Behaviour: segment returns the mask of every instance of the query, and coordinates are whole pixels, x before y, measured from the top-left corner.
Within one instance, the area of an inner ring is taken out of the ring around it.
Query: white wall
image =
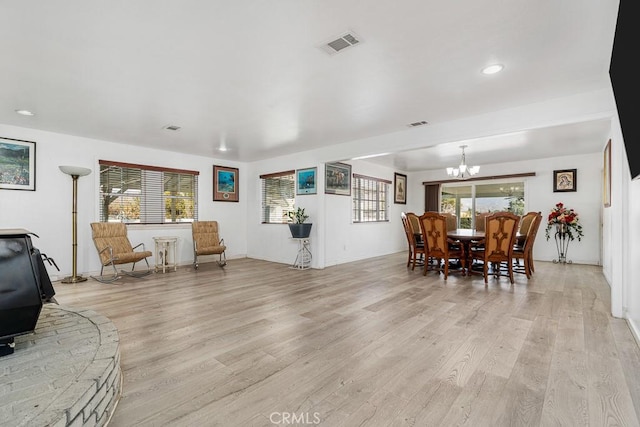
[[[616,116],[612,122],[612,137],[611,173],[612,183],[611,207],[603,209],[603,273],[611,287],[611,311],[614,316],[627,318],[636,338],[640,343],[640,294],[637,267],[640,262],[640,251],[638,247],[638,238],[640,234],[640,178],[631,182],[630,174],[619,120]]]
[[[390,200],[390,222],[353,224],[351,219],[352,199],[348,196],[324,194],[324,163],[318,163],[310,152],[282,157],[256,162],[250,165],[248,173],[251,184],[249,189],[247,208],[249,212],[248,221],[248,257],[287,264],[292,264],[295,259],[298,247],[292,239],[287,224],[262,224],[260,216],[261,204],[261,186],[259,175],[317,166],[318,180],[317,195],[296,195],[296,206],[304,207],[310,217],[308,221],[313,224],[310,237],[313,268],[322,268],[361,259],[393,253],[406,249],[406,242],[400,220],[400,213],[406,205],[395,204]],[[345,161],[352,166],[352,173],[360,174],[388,180],[393,182],[394,170],[362,161]],[[391,184],[389,198],[393,198],[393,188]]]
[[[212,202],[212,190],[213,164],[220,164],[232,167],[242,167],[242,164],[189,155],[60,134],[10,126],[0,125],[0,133],[2,137],[36,142],[36,191],[22,191],[0,190],[0,228],[25,228],[40,236],[33,239],[35,247],[55,259],[62,272],[48,266],[49,275],[55,280],[71,274],[72,260],[72,179],[58,170],[58,165],[70,165],[91,168],[93,173],[78,180],[78,274],[92,274],[100,270],[99,260],[91,238],[89,223],[99,220],[98,214],[99,170],[98,163],[99,159],[200,171],[199,182],[199,219],[220,221],[221,235],[228,247],[227,257],[244,257],[246,253],[246,204],[247,184],[240,173],[240,201],[236,203],[222,202]],[[129,226],[129,237],[133,244],[144,243],[146,249],[154,250],[153,236],[178,235],[178,263],[185,264],[193,262],[190,224],[172,226]]]
[[[545,233],[547,215],[557,202],[561,202],[578,212],[583,229],[584,237],[581,241],[575,240],[570,243],[567,256],[575,263],[600,265],[600,247],[601,231],[600,227],[601,203],[601,192],[602,154],[591,154],[563,157],[558,157],[506,164],[482,165],[481,172],[477,177],[530,172],[535,172],[537,176],[524,178],[527,197],[525,211],[540,211],[543,215],[543,220],[534,245],[534,259],[550,261],[558,257],[554,239],[546,240]],[[444,170],[437,170],[409,174],[410,192],[415,193],[422,192],[421,204],[412,203],[413,212],[424,212],[424,191],[422,182],[448,179]],[[577,192],[553,193],[553,170],[577,169]]]

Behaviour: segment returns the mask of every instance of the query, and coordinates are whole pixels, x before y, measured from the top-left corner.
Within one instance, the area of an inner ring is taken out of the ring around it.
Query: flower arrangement
[[[553,228],[557,228],[559,233],[564,233],[568,236],[570,240],[574,240],[575,237],[580,241],[583,236],[582,226],[579,221],[579,214],[572,209],[566,208],[563,203],[558,202],[548,215],[546,234],[547,241],[550,237],[550,233]]]

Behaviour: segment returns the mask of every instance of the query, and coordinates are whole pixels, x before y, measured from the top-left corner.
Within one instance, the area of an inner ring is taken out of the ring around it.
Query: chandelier
[[[481,168],[478,166],[472,166],[470,167],[466,165],[465,152],[466,145],[459,146],[462,150],[462,156],[460,165],[456,167],[450,167],[446,168],[448,176],[457,178],[461,179],[465,179],[478,173]]]

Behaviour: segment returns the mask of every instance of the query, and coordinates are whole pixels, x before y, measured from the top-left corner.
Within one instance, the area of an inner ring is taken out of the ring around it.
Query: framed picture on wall
[[[0,189],[20,190],[35,191],[35,181],[36,177],[35,172],[35,142],[26,141],[7,138],[0,138]]]
[[[603,201],[604,207],[611,207],[611,140],[608,140],[604,150],[603,157],[604,161],[603,170]]]
[[[554,177],[553,192],[573,192],[577,191],[577,169],[568,169],[566,170],[555,170],[553,173]]]
[[[238,187],[239,183],[239,173],[238,168],[236,168],[214,165],[213,168],[213,201],[239,202],[239,198],[238,195],[239,191]]]
[[[317,177],[317,168],[313,167],[313,168],[300,169],[296,170],[296,195],[316,194],[317,192],[316,175]]]
[[[394,203],[399,204],[406,204],[406,196],[407,176],[403,174],[398,173],[394,173]]]
[[[327,163],[325,166],[325,193],[328,194],[344,195],[349,196],[351,195],[351,165],[342,163]]]

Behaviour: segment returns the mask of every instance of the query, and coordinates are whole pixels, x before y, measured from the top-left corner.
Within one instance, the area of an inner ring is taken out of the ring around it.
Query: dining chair
[[[522,247],[524,243],[526,236],[534,220],[540,212],[531,211],[522,216],[516,239],[516,245]]]
[[[447,229],[450,230],[454,230],[458,228],[457,220],[457,216],[454,214],[446,212],[441,212],[440,215],[443,215],[446,219]]]
[[[489,265],[491,263],[492,273],[496,276],[501,276],[501,264],[506,265],[511,284],[514,284],[513,267],[512,263],[513,255],[513,250],[517,228],[521,217],[509,212],[496,212],[486,217],[485,224],[485,232],[484,245],[481,247],[472,247],[471,251],[470,258],[482,262],[482,273],[471,268],[469,270],[469,274],[483,274],[485,283],[488,283]]]
[[[532,252],[538,230],[542,221],[542,216],[541,212],[533,212],[533,215],[527,214],[525,218],[529,216],[533,218],[527,226],[523,245],[515,244],[513,250],[514,271],[520,273],[526,274],[527,279],[530,279],[533,272],[534,272]],[[519,260],[523,260],[523,266],[520,266]],[[522,225],[519,230],[522,230]]]
[[[420,265],[424,261],[425,251],[424,244],[421,237],[420,229],[415,229],[412,223],[412,217],[418,218],[416,214],[411,212],[406,213],[402,211],[401,216],[403,226],[408,243],[409,248],[407,266],[412,265],[412,270],[415,269],[416,264]],[[418,220],[413,220],[419,225]],[[420,238],[418,239],[417,234]]]
[[[459,261],[461,265],[461,274],[465,275],[466,259],[464,247],[461,243],[448,238],[447,233],[447,220],[445,216],[435,212],[425,212],[419,219],[423,237],[426,255],[428,259],[432,258],[437,261],[433,264],[425,262],[424,267],[423,275],[426,275],[429,269],[443,271],[445,281],[448,277],[450,260],[454,259]]]
[[[475,229],[478,231],[485,231],[485,218],[492,213],[488,212],[483,212],[481,213],[476,213],[475,218]]]

